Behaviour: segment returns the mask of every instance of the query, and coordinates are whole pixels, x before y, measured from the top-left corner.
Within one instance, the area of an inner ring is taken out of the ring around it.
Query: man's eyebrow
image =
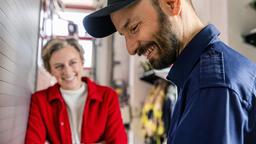
[[[122,29],[127,29],[127,28],[129,25],[131,21],[131,20],[132,19],[128,18],[125,23],[122,27]]]
[[[123,25],[121,24],[120,28],[122,31],[126,31],[131,22],[131,20],[132,19],[128,18]],[[120,35],[123,35],[123,33],[119,32]]]

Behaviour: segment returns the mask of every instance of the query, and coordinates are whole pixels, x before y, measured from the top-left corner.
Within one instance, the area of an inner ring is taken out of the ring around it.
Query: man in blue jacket
[[[178,88],[178,98],[171,123],[171,127],[168,133],[168,144],[256,144],[256,65],[243,56],[226,45],[218,39],[219,31],[212,25],[203,25],[194,10],[191,0],[108,0],[108,6],[89,15],[84,20],[84,24],[85,28],[90,35],[99,38],[107,36],[117,31],[124,36],[129,54],[134,55],[144,55],[155,69],[161,69],[173,65],[167,77],[167,79],[173,82]]]

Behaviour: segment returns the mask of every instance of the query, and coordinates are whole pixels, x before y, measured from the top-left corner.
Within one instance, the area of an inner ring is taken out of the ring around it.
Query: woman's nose
[[[63,70],[63,74],[67,75],[71,73],[72,71],[72,67],[71,67],[67,65],[68,66],[64,66]]]

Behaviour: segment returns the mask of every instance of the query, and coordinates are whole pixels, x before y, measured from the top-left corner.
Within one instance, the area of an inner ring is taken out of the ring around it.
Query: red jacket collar
[[[88,99],[92,99],[100,101],[102,101],[102,94],[97,91],[97,86],[99,86],[88,78],[87,77],[83,77],[82,80],[83,81],[87,84],[88,95]],[[47,89],[47,93],[49,101],[50,102],[55,101],[53,100],[58,100],[63,101],[63,99],[61,95],[60,88],[60,86],[57,82],[56,84],[52,86]]]

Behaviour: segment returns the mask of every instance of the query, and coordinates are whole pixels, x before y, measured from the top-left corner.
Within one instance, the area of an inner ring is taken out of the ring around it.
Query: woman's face
[[[78,51],[73,47],[69,45],[68,45],[63,48],[53,53],[51,57],[49,62],[50,64],[50,69],[51,73],[56,79],[59,84],[60,84],[61,88],[68,90],[74,90],[79,89],[82,83],[82,75],[83,63],[80,56]]]

